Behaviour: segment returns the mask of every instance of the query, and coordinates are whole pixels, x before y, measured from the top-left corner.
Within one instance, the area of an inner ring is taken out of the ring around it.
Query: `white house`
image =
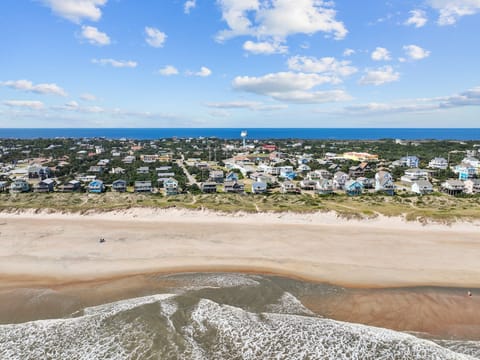
[[[437,169],[444,170],[448,168],[448,161],[445,159],[441,157],[435,157],[429,162],[428,167],[433,169]]]
[[[465,193],[470,194],[476,194],[480,193],[480,179],[469,179],[464,182],[465,188]]]
[[[414,182],[413,183],[411,187],[411,191],[418,194],[427,194],[433,192],[433,185],[427,180],[418,180]]]

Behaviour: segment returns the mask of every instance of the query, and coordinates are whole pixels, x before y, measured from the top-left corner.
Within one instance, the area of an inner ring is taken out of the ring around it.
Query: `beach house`
[[[153,190],[151,181],[135,181],[134,184],[134,192],[138,192],[137,193],[141,192],[143,193],[148,192],[152,192]]]
[[[299,193],[300,191],[292,181],[287,181],[289,180],[282,182],[280,186],[282,186],[281,187],[280,191],[283,193]]]
[[[414,193],[422,195],[432,193],[433,191],[433,185],[427,180],[418,180],[414,181],[411,187],[411,191]]]
[[[170,179],[165,180],[163,184],[165,190],[165,194],[168,196],[173,195],[177,195],[178,193],[178,185],[179,187],[178,181],[173,178],[168,178]]]
[[[226,181],[224,184],[224,192],[229,193],[243,193],[245,189],[245,187],[243,183],[242,182],[234,181]]]
[[[395,191],[395,186],[392,175],[389,172],[385,171],[380,171],[375,174],[375,191],[379,192],[383,192],[390,196],[394,195]]]
[[[253,181],[251,188],[252,193],[257,194],[261,194],[266,192],[267,190],[267,183],[258,181],[254,182]]]
[[[203,182],[202,184],[201,182],[200,188],[203,193],[216,193],[217,191],[217,183],[215,182]]]
[[[350,196],[356,196],[361,195],[363,191],[363,187],[362,183],[356,180],[349,180],[345,183],[344,187],[345,193]]]
[[[22,179],[16,179],[10,186],[10,192],[14,193],[29,192],[30,190],[30,186],[28,182],[26,180]]]
[[[409,155],[411,156],[407,156],[400,158],[399,162],[401,166],[404,166],[412,168],[418,168],[420,160],[419,159],[417,156],[413,156]]]
[[[60,190],[62,192],[74,192],[80,190],[81,186],[81,185],[80,181],[76,180],[73,180],[61,185]]]
[[[465,189],[465,193],[470,194],[479,194],[480,192],[480,179],[469,179],[464,182]]]
[[[442,183],[441,186],[442,191],[450,195],[456,195],[460,194],[464,192],[465,188],[464,182],[459,180],[453,179],[449,179]]]
[[[475,177],[477,173],[477,168],[468,163],[464,162],[462,162],[462,163],[456,166],[455,167],[453,171],[454,171],[454,173],[458,174],[458,179],[460,180],[464,180],[471,179]]]
[[[445,158],[439,157],[435,157],[429,162],[428,167],[432,169],[446,170],[448,167],[448,162]]]
[[[112,184],[112,190],[118,192],[126,192],[127,184],[128,183],[124,180],[120,179],[119,180],[115,180]]]
[[[224,172],[220,170],[213,170],[209,172],[209,179],[207,179],[211,182],[219,183],[223,183],[224,181]]]
[[[55,181],[52,179],[48,178],[41,181],[34,186],[33,189],[34,192],[53,192],[54,190]]]
[[[340,190],[344,189],[344,187],[346,183],[349,179],[349,175],[344,172],[340,171],[338,171],[334,173],[333,180],[333,184],[335,189],[339,189]]]
[[[321,195],[325,195],[332,194],[333,192],[334,187],[333,185],[333,181],[329,179],[319,179],[316,186],[317,193]]]
[[[87,188],[89,193],[101,193],[105,191],[105,187],[103,181],[98,179],[93,181],[92,181],[89,183]]]

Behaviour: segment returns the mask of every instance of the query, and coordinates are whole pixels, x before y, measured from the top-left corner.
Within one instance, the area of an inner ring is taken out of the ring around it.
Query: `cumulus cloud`
[[[355,54],[355,50],[348,48],[344,50],[343,55],[343,56],[348,57],[354,54]]]
[[[412,25],[418,28],[422,27],[426,24],[428,20],[426,16],[426,12],[422,10],[414,10],[410,11],[410,17],[406,20],[404,24],[408,26]]]
[[[16,108],[27,108],[33,110],[39,110],[44,108],[44,106],[43,102],[39,101],[27,100],[6,100],[2,102],[4,103],[3,104],[9,107]]]
[[[283,104],[265,104],[260,102],[252,101],[234,101],[230,102],[212,103],[207,103],[206,106],[211,108],[220,109],[246,109],[254,111],[267,111],[280,110],[288,108],[288,106]]]
[[[480,0],[428,0],[428,4],[435,10],[439,11],[439,17],[437,23],[442,26],[455,24],[460,18],[464,16],[477,14],[480,10]]]
[[[138,63],[134,61],[129,60],[125,60],[105,59],[92,59],[91,62],[95,64],[104,65],[109,65],[116,68],[133,68],[137,67]]]
[[[50,94],[62,96],[67,96],[67,93],[60,87],[56,84],[50,83],[33,84],[30,80],[16,80],[14,81],[10,81],[0,82],[0,85],[14,89],[19,90],[41,94]]]
[[[370,69],[366,70],[365,75],[360,79],[359,83],[362,85],[373,85],[377,86],[392,82],[398,81],[400,77],[399,73],[394,71],[393,67],[389,66],[386,66],[375,69]]]
[[[351,61],[342,60],[338,60],[333,57],[327,57],[319,58],[303,56],[296,56],[289,58],[287,62],[289,69],[301,72],[314,73],[322,73],[331,77],[332,79],[331,83],[338,83],[342,81],[341,78],[347,77],[357,72],[357,68],[351,66]]]
[[[263,39],[274,39],[278,41],[283,41],[289,36],[295,34],[311,34],[322,32],[332,35],[335,39],[342,39],[349,33],[341,21],[336,20],[336,11],[332,8],[333,3],[329,1],[313,0],[274,0],[270,1],[250,0],[218,0],[222,13],[222,17],[229,27],[217,35],[217,40],[221,41],[238,36],[248,35]]]
[[[159,70],[158,69],[158,73],[163,76],[170,76],[179,74],[179,73],[178,69],[171,65],[167,65]]]
[[[374,61],[387,61],[391,60],[391,56],[389,51],[385,48],[381,47],[378,47],[372,52],[371,57]]]
[[[187,14],[189,14],[191,10],[195,8],[196,6],[196,0],[189,0],[184,3],[184,12]]]
[[[202,66],[198,72],[187,71],[186,74],[188,76],[209,77],[212,73],[212,71],[208,68],[204,66]]]
[[[163,47],[167,37],[167,35],[163,32],[156,28],[152,27],[145,27],[146,38],[145,41],[151,46],[157,48]]]
[[[110,45],[111,41],[109,37],[106,33],[99,31],[96,27],[88,26],[84,26],[86,25],[82,26],[80,37],[83,39],[87,40],[90,44],[101,46]]]
[[[288,51],[288,47],[279,43],[271,42],[265,41],[267,42],[254,42],[249,40],[242,45],[244,50],[254,54],[266,54],[264,55],[277,54],[285,53]]]
[[[329,76],[322,75],[314,73],[278,72],[280,73],[272,73],[259,77],[239,76],[234,79],[232,85],[234,89],[248,92],[271,97],[276,100],[295,103],[319,103],[339,101],[344,101],[351,98],[344,90],[318,91],[312,90],[317,86],[328,83],[333,83],[337,80]]]
[[[425,58],[429,56],[430,55],[430,51],[428,51],[416,45],[408,45],[403,47],[407,57],[412,60],[420,60]]]
[[[43,4],[49,7],[57,15],[76,23],[80,23],[84,19],[92,21],[98,21],[101,17],[102,13],[100,7],[104,6],[107,2],[107,0],[41,0]]]

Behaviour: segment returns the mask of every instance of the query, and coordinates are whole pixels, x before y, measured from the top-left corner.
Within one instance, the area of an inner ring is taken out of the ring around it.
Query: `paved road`
[[[189,186],[190,185],[197,184],[198,186],[198,183],[194,177],[190,174],[184,164],[184,157],[182,154],[182,159],[177,160],[177,164],[182,168],[186,176],[187,176]]]

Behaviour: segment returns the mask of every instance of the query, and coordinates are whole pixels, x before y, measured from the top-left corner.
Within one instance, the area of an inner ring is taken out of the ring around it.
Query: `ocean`
[[[0,138],[13,138],[24,139],[65,137],[72,138],[84,138],[103,137],[111,139],[118,139],[122,138],[144,140],[175,137],[182,138],[215,137],[223,139],[239,139],[241,131],[247,130],[248,134],[247,138],[260,140],[269,139],[305,139],[360,140],[395,139],[416,140],[430,139],[443,140],[480,140],[480,128],[344,128],[253,128],[249,129],[231,128],[42,128],[21,129],[17,128],[2,128],[0,132]]]
[[[156,280],[177,284],[161,293],[127,298],[119,301],[81,308],[63,317],[12,324],[0,325],[0,358],[15,360],[64,359],[106,360],[139,359],[312,359],[447,360],[474,359],[480,357],[480,342],[475,340],[445,339],[390,330],[383,328],[333,320],[314,313],[300,302],[302,294],[315,292],[318,299],[339,295],[344,289],[327,285],[303,283],[299,281],[267,276],[234,274],[178,274],[169,276],[158,275]],[[28,307],[36,307],[42,299],[39,295],[28,297]]]

